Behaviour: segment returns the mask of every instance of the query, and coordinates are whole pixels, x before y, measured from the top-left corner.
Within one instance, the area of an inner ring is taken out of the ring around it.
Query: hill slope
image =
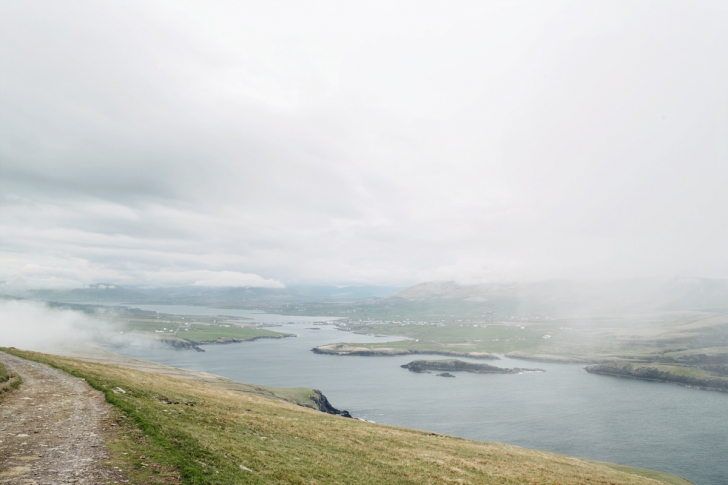
[[[178,468],[184,484],[268,483],[333,483],[362,484],[401,483],[566,484],[615,484],[654,485],[658,483],[688,484],[678,478],[649,471],[625,468],[615,469],[616,465],[595,463],[575,458],[496,443],[483,443],[421,431],[373,424],[325,414],[286,402],[197,382],[120,367],[43,354],[10,350],[13,354],[48,363],[84,378],[93,386],[104,391],[108,400],[124,412],[144,434],[145,446],[156,448],[151,454]],[[132,483],[149,483],[148,457],[136,456],[132,447],[118,448],[117,461],[128,472]]]

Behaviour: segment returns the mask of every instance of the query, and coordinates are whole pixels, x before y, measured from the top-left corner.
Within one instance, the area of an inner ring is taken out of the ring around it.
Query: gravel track
[[[0,484],[97,484],[126,482],[127,478],[121,470],[102,464],[110,458],[104,445],[104,436],[109,433],[107,421],[112,412],[111,406],[105,401],[102,393],[91,388],[85,381],[43,364],[22,359],[0,352],[0,360],[8,369],[21,375],[23,382],[20,388],[3,397],[0,403]]]

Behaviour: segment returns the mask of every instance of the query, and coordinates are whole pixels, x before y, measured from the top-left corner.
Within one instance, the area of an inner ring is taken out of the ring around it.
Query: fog
[[[87,349],[90,342],[98,342],[111,347],[122,346],[144,346],[150,350],[162,345],[147,336],[132,332],[122,332],[119,323],[108,309],[91,314],[71,309],[54,307],[42,302],[25,300],[0,299],[0,344],[4,347],[15,347],[20,349],[59,354],[77,354]]]
[[[42,288],[77,288],[94,284],[153,286],[261,286],[275,288],[296,284],[365,284],[406,286],[424,281],[453,280],[465,283],[559,279],[658,277],[728,277],[728,57],[728,4],[724,2],[323,2],[4,2],[0,11],[0,293]]]
[[[74,348],[80,342],[91,339],[103,323],[83,313],[71,310],[53,309],[42,303],[18,300],[0,300],[0,329],[3,346],[46,352],[58,352]]]

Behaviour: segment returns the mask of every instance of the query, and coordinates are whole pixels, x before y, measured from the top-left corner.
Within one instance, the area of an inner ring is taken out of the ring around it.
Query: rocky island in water
[[[322,354],[348,356],[391,356],[421,354],[429,354],[465,357],[479,359],[487,359],[500,360],[496,355],[486,352],[473,352],[432,350],[428,348],[424,349],[417,349],[397,347],[379,347],[371,348],[367,346],[372,344],[332,343],[318,346],[310,350],[315,353]]]
[[[445,371],[445,373],[440,375],[444,377],[455,377],[449,374],[449,371],[463,371],[484,374],[516,374],[524,372],[545,372],[545,369],[535,368],[503,368],[487,364],[475,363],[467,362],[455,359],[448,360],[417,360],[401,366],[413,372],[424,373],[431,371]]]

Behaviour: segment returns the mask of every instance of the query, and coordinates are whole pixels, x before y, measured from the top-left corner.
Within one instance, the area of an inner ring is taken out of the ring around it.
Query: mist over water
[[[728,394],[687,388],[668,384],[592,375],[585,372],[582,365],[537,363],[505,358],[491,363],[501,367],[541,367],[548,372],[513,375],[480,375],[462,372],[454,379],[441,378],[431,374],[417,374],[398,367],[415,359],[442,359],[436,355],[380,357],[336,356],[315,354],[309,349],[326,343],[385,341],[389,339],[338,331],[332,326],[312,326],[310,322],[321,318],[257,314],[257,318],[284,324],[273,329],[297,334],[295,338],[204,346],[205,353],[160,349],[151,355],[143,348],[126,347],[116,350],[130,356],[145,358],[166,364],[221,375],[240,382],[286,387],[310,387],[320,389],[336,407],[348,410],[356,417],[377,422],[427,430],[484,441],[496,441],[586,458],[658,470],[683,476],[700,485],[722,484],[728,477],[728,464],[723,458],[728,455],[728,422],[723,418],[728,402]],[[225,309],[197,309],[201,314],[226,313]],[[174,307],[155,307],[169,313]]]
[[[488,350],[550,352],[560,358],[621,359],[656,375],[685,372],[728,385],[728,1],[510,1],[284,2],[66,0],[62,2],[0,1],[0,345],[63,354],[92,339],[135,356],[219,374],[244,382],[321,389],[335,404],[362,418],[675,472],[703,485],[728,484],[728,394],[587,374],[580,366],[543,364],[546,374],[462,375],[449,380],[399,369],[406,357],[342,357],[312,354],[310,348],[330,342],[367,342],[375,338],[308,326],[324,317],[292,317],[224,307],[257,307],[272,312],[344,315],[351,321],[417,319],[529,324],[530,342],[495,340],[447,336],[431,343]],[[171,350],[158,340],[174,337],[193,319],[171,318],[156,328],[149,314],[121,314],[90,304],[73,311],[29,299],[65,304],[122,302],[146,310],[197,316],[201,326],[220,314],[276,326],[298,337],[207,347],[205,353]],[[543,322],[556,324],[545,346]],[[505,359],[501,365],[534,366]]]

